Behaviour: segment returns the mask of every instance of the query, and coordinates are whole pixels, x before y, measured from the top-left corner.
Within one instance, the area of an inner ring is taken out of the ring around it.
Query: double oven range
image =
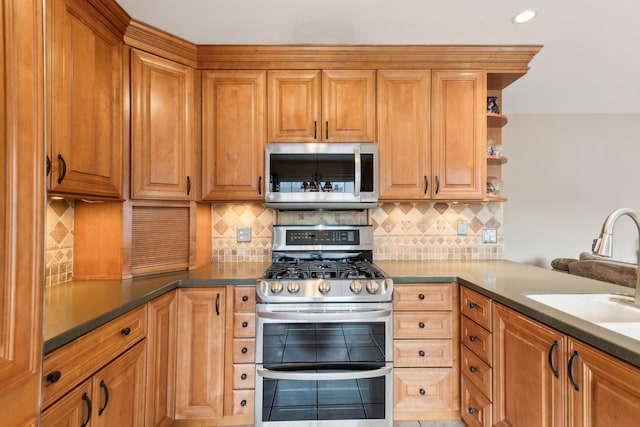
[[[392,280],[372,263],[373,233],[370,226],[273,226],[273,264],[257,282],[256,329],[256,368],[255,425],[273,427],[327,426],[339,422],[342,426],[390,427],[393,423],[393,361]]]

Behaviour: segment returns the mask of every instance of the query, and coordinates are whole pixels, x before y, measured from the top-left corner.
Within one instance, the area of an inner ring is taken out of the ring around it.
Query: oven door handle
[[[393,369],[391,365],[386,366],[378,369],[370,370],[333,373],[305,373],[285,371],[278,371],[262,368],[256,369],[256,374],[264,378],[287,380],[315,380],[322,381],[359,379],[372,378],[389,375]]]
[[[337,311],[333,312],[319,311],[292,312],[284,311],[258,311],[258,317],[281,320],[308,320],[313,321],[336,320],[353,320],[378,319],[382,317],[386,317],[391,316],[392,310],[373,310],[369,311]]]

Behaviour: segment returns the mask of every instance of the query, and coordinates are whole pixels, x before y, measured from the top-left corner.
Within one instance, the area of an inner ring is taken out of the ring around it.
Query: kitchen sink
[[[610,330],[640,341],[640,307],[633,305],[633,297],[617,294],[529,294],[528,298],[573,316],[580,318]]]

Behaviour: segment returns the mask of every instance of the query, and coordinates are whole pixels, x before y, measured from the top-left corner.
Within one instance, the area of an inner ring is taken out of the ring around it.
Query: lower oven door
[[[393,422],[393,327],[391,303],[344,304],[256,304],[256,391],[255,424],[272,427],[325,426],[333,425],[338,421],[345,426],[390,427]]]

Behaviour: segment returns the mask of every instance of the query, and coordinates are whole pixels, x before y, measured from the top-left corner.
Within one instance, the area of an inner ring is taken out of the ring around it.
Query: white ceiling
[[[196,44],[540,44],[545,46],[531,63],[530,73],[516,82],[504,92],[505,113],[611,114],[640,113],[640,1],[633,0],[387,0],[116,0],[132,17]],[[532,22],[518,25],[511,23],[511,19],[518,11],[531,8],[539,12]]]

